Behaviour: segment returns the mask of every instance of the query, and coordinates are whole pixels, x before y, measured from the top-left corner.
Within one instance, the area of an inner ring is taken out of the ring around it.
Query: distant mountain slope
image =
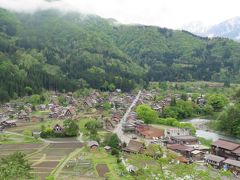
[[[191,80],[222,81],[240,82],[240,44],[236,42],[227,39],[219,38],[208,39],[197,36],[186,31],[178,31],[151,26],[137,25],[123,25],[112,19],[104,19],[94,15],[86,15],[72,12],[70,13],[63,13],[57,10],[51,10],[39,11],[33,14],[13,13],[0,8],[0,101],[5,101],[10,98],[32,93],[39,93],[43,89],[66,91],[73,91],[79,88],[88,87],[98,88],[104,90],[113,90],[116,88],[120,88],[125,91],[129,91],[138,85],[142,86],[146,86],[149,81],[182,81]]]
[[[214,36],[224,37],[232,39],[239,41],[240,39],[240,17],[237,17],[230,19],[216,25],[215,25],[208,29],[207,34],[209,36],[216,37]]]
[[[187,25],[185,25],[181,28],[183,29],[198,35],[208,37],[222,37],[232,39],[238,41],[240,41],[240,17],[236,17],[229,19],[218,24],[211,26],[208,27],[199,22],[193,22]]]

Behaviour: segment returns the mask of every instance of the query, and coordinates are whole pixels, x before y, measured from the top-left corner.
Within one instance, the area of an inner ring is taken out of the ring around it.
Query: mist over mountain
[[[230,19],[229,19],[217,24],[210,26],[205,26],[203,23],[199,22],[193,22],[189,24],[183,26],[182,29],[183,29],[198,35],[208,37],[222,37],[232,39],[238,41],[240,41],[240,17],[235,17]]]

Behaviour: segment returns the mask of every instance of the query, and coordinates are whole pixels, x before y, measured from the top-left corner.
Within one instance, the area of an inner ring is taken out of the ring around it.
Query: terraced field
[[[4,157],[8,155],[17,151],[20,151],[26,154],[29,161],[33,169],[33,173],[36,175],[36,179],[44,179],[51,174],[52,171],[57,167],[59,163],[63,162],[66,157],[72,152],[78,148],[82,148],[83,144],[76,141],[68,141],[70,142],[65,141],[63,142],[48,143],[24,144],[4,144],[0,145],[0,157]]]

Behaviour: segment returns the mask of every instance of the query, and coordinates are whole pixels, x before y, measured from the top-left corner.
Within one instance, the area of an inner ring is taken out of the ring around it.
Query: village
[[[92,90],[88,95],[77,97],[72,93],[62,93],[50,92],[48,99],[48,103],[36,104],[17,102],[4,103],[1,108],[0,119],[0,135],[20,135],[33,138],[35,142],[33,144],[31,153],[27,147],[31,147],[30,143],[21,142],[15,143],[3,143],[9,139],[1,137],[0,148],[2,157],[6,156],[9,152],[13,152],[16,147],[25,152],[29,152],[29,157],[36,175],[43,179],[49,175],[54,174],[65,176],[71,174],[67,169],[84,164],[92,164],[86,159],[79,159],[73,158],[78,153],[83,154],[87,157],[87,152],[82,152],[81,148],[85,146],[91,150],[89,153],[93,156],[96,151],[101,148],[103,141],[101,137],[99,142],[88,137],[83,133],[85,127],[82,123],[88,118],[93,119],[101,124],[102,128],[99,133],[100,137],[107,134],[117,134],[119,141],[118,149],[123,153],[121,160],[128,172],[135,172],[138,168],[128,162],[128,154],[142,154],[150,145],[156,145],[174,154],[176,160],[180,163],[188,164],[195,163],[200,166],[206,166],[210,165],[216,169],[222,169],[229,170],[234,173],[236,177],[240,171],[240,144],[222,139],[212,142],[211,147],[201,144],[198,138],[187,128],[174,127],[161,125],[146,124],[143,120],[137,117],[136,106],[143,104],[147,104],[154,110],[160,113],[165,107],[170,105],[173,96],[177,99],[181,98],[179,94],[170,94],[166,96],[161,100],[156,102],[154,98],[158,93],[153,90],[139,90],[138,92],[126,93],[122,93],[120,88],[113,92],[103,92]],[[49,139],[41,137],[42,130],[42,126],[48,126],[56,135],[64,132],[63,121],[67,120],[78,122],[80,127],[77,138],[68,138],[64,137],[58,138],[54,137]],[[99,177],[104,177],[112,170],[108,165],[100,162],[92,169],[96,168]],[[106,145],[102,149],[111,156],[113,150],[111,146]],[[203,104],[205,101],[203,96],[199,96],[196,103]],[[55,149],[61,151],[59,157],[49,152]],[[95,173],[87,173],[82,176],[93,177]],[[19,138],[8,138],[13,141]],[[42,145],[44,153],[41,152]],[[30,130],[30,134],[25,132]]]

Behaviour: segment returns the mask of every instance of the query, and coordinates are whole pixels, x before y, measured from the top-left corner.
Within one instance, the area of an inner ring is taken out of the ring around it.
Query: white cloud
[[[137,23],[162,26],[162,27],[177,28],[182,27],[182,25],[194,21],[201,21],[207,25],[216,23],[235,16],[240,16],[240,12],[238,8],[240,7],[240,1],[238,0],[165,0],[62,0],[50,2],[42,0],[0,0],[0,7],[6,8],[12,10],[18,11],[33,12],[39,9],[58,8],[65,11],[74,10],[86,13],[96,14],[106,18],[114,18],[123,23]]]

